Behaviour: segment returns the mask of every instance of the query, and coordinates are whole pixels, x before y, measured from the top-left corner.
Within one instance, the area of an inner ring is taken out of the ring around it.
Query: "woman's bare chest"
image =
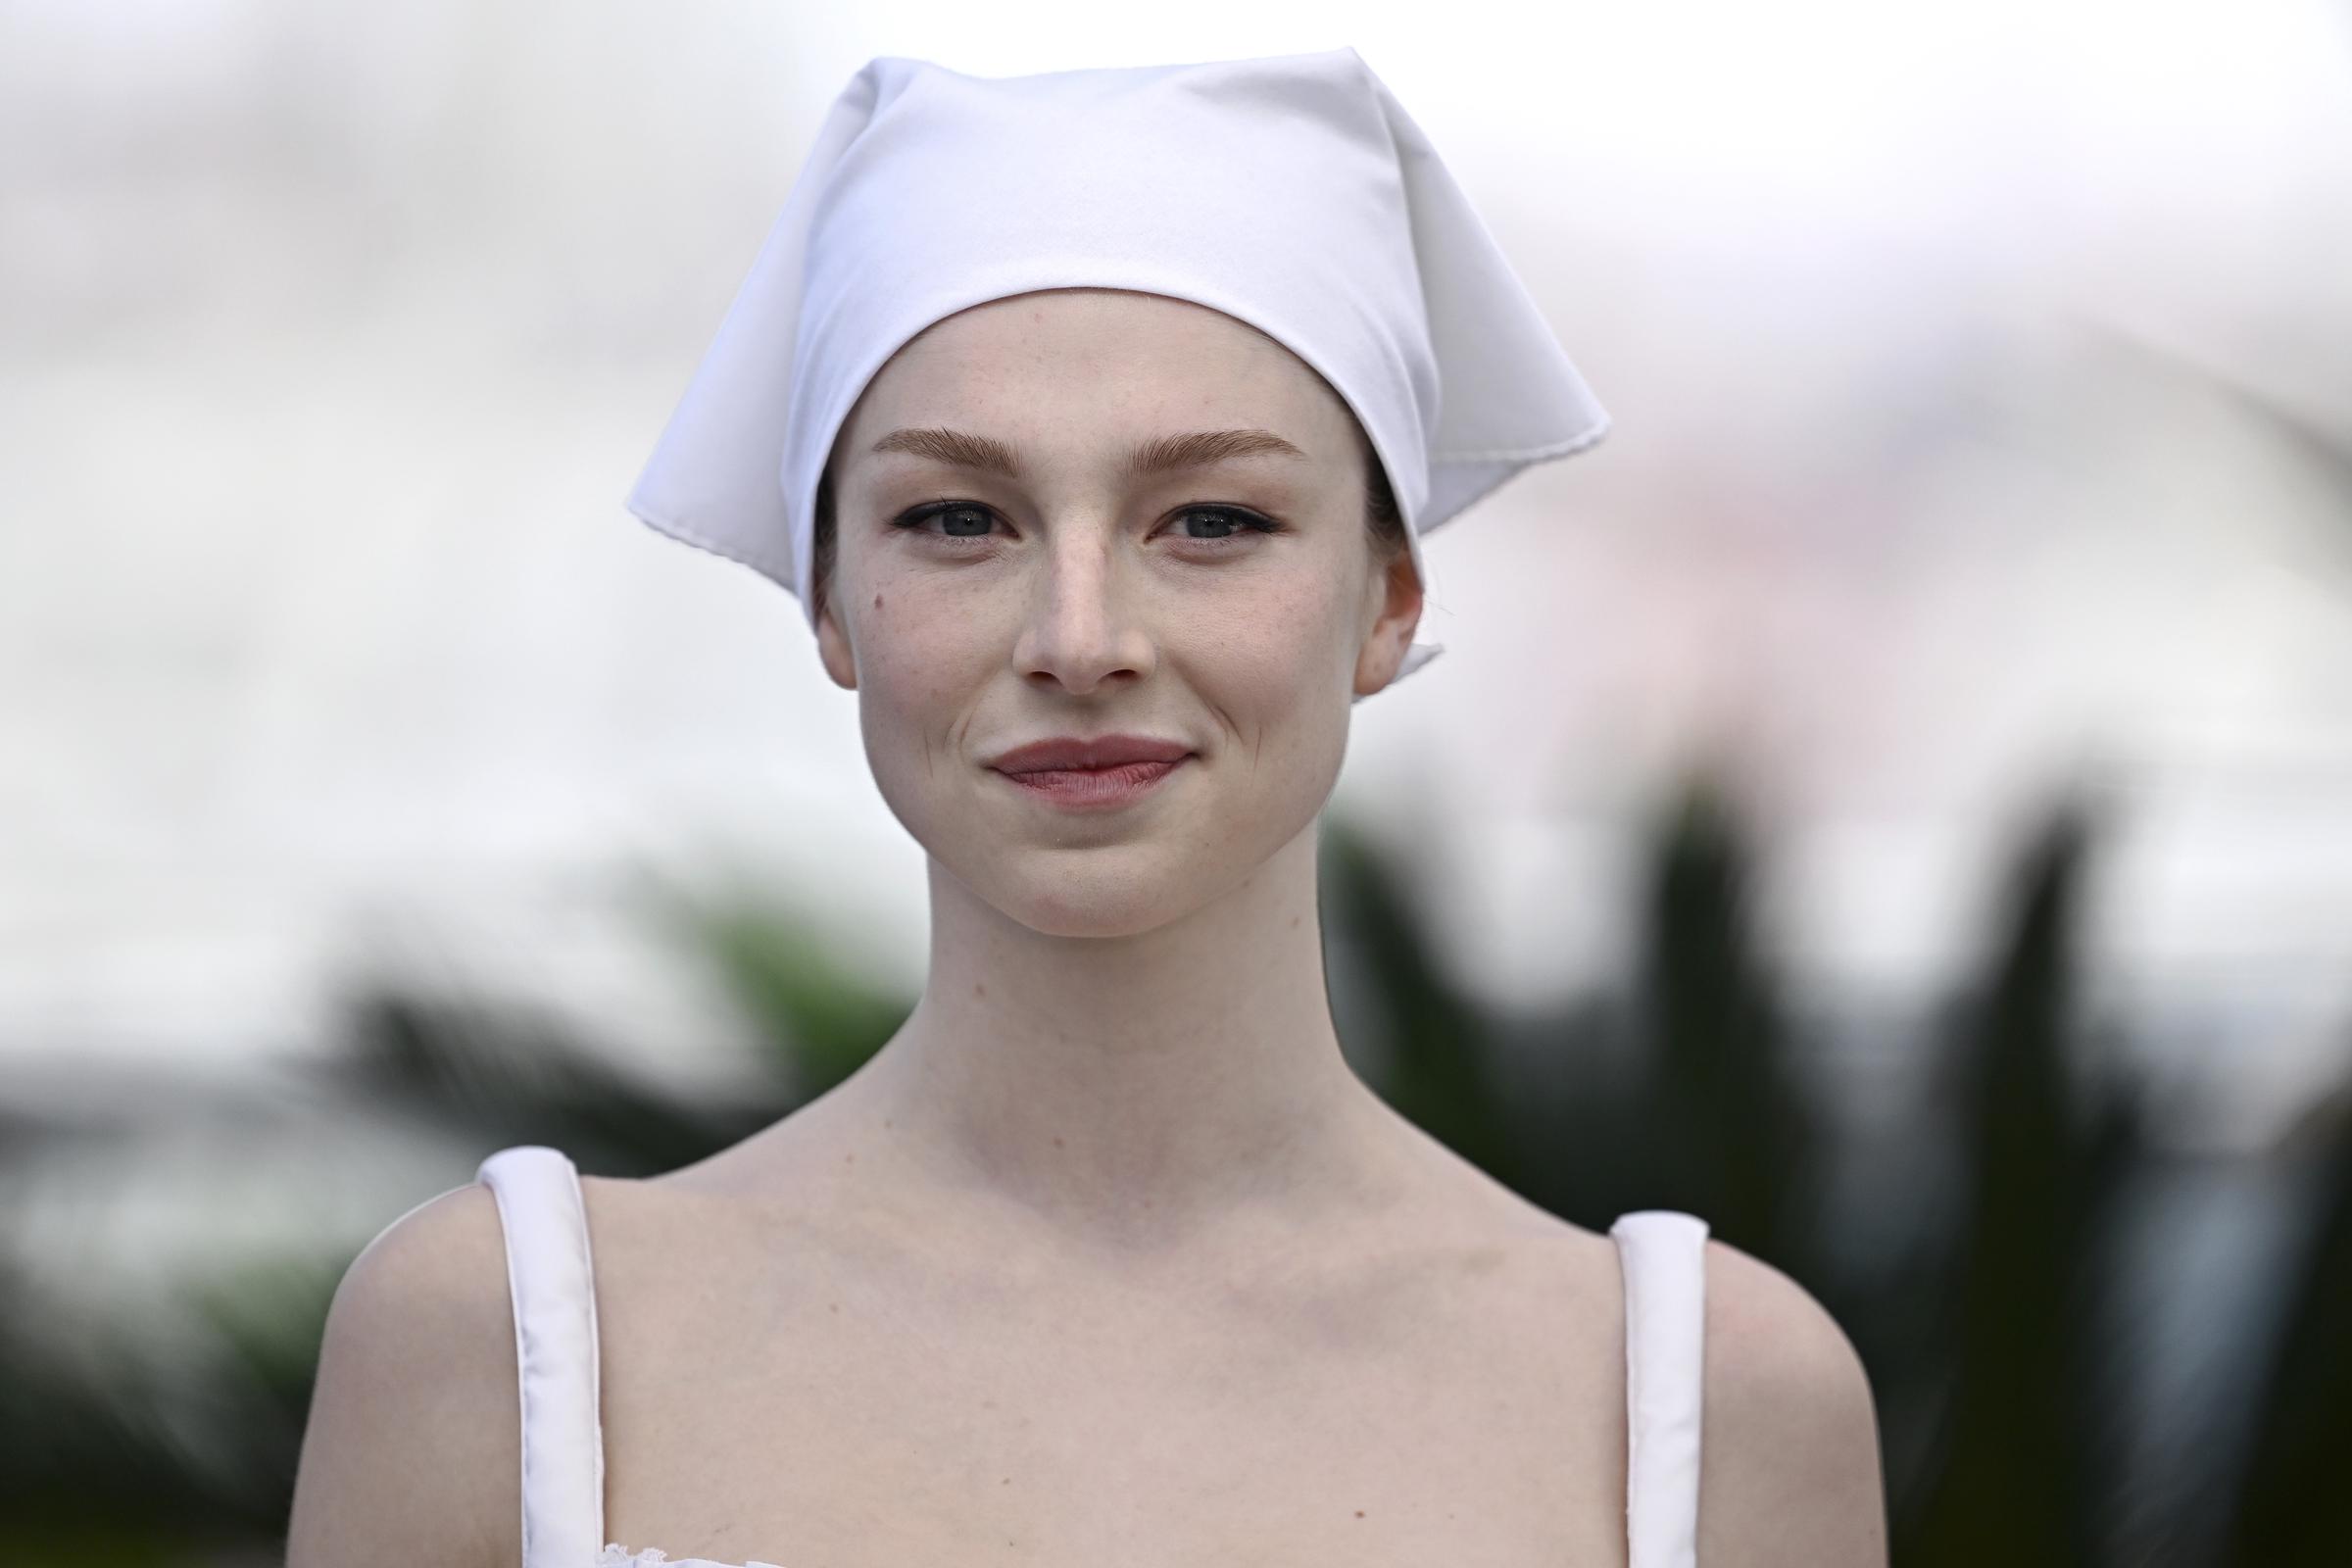
[[[1434,1560],[1506,1568],[1623,1564],[1625,1458],[1620,1320],[1561,1249],[1513,1255],[1474,1247],[1344,1268],[1246,1271],[1227,1287],[1196,1279],[1161,1296],[1075,1281],[1020,1265],[922,1276],[813,1257],[798,1272],[607,1274],[600,1287],[608,1540],[682,1557],[796,1568],[877,1568],[1004,1557],[1037,1568],[1425,1565]]]

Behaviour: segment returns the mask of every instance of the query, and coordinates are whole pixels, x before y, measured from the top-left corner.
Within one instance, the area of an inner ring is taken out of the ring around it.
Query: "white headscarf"
[[[833,103],[787,201],[627,502],[631,513],[665,534],[751,565],[794,592],[815,627],[810,576],[815,489],[840,426],[870,379],[899,348],[931,323],[982,302],[1037,290],[1085,285],[1154,292],[1217,309],[1266,333],[1321,374],[1353,411],[1387,469],[1425,593],[1432,587],[1420,538],[1530,464],[1577,453],[1607,433],[1608,418],[1427,138],[1352,47],[1292,56],[981,78],[901,56],[871,59]],[[1397,678],[1434,659],[1442,645],[1413,643]]]

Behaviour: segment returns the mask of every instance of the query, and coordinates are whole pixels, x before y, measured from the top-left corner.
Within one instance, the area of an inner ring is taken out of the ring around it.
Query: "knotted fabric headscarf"
[[[967,307],[1031,291],[1080,286],[1148,291],[1214,308],[1273,337],[1320,374],[1351,409],[1386,468],[1425,594],[1432,586],[1420,539],[1527,465],[1579,452],[1605,435],[1610,421],[1426,136],[1352,47],[1288,56],[982,78],[906,57],[876,57],[857,73],[830,109],[795,185],[626,504],[659,531],[753,566],[794,592],[815,627],[811,567],[815,490],[840,427],[874,373],[920,330]],[[1397,678],[1434,659],[1442,645],[1413,643]]]

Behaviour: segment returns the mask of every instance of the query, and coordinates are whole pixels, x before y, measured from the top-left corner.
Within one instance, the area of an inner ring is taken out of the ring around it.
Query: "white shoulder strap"
[[[1612,1226],[1624,1279],[1629,1455],[1627,1500],[1629,1568],[1694,1568],[1700,1453],[1706,1221],[1686,1212],[1653,1209],[1623,1213]]]
[[[541,1146],[515,1146],[484,1158],[476,1175],[495,1195],[503,1228],[516,1335],[521,1433],[521,1568],[587,1568],[600,1556],[604,1527],[603,1493],[604,1470],[595,1300],[586,1217],[576,1168],[561,1151]]]

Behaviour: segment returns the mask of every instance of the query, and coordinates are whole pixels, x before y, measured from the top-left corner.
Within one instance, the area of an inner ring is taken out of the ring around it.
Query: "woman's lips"
[[[1016,787],[1060,808],[1086,810],[1117,808],[1137,801],[1154,789],[1163,779],[1190,760],[1189,757],[1172,761],[1140,761],[1100,768],[1046,769],[1016,773],[997,771]]]

